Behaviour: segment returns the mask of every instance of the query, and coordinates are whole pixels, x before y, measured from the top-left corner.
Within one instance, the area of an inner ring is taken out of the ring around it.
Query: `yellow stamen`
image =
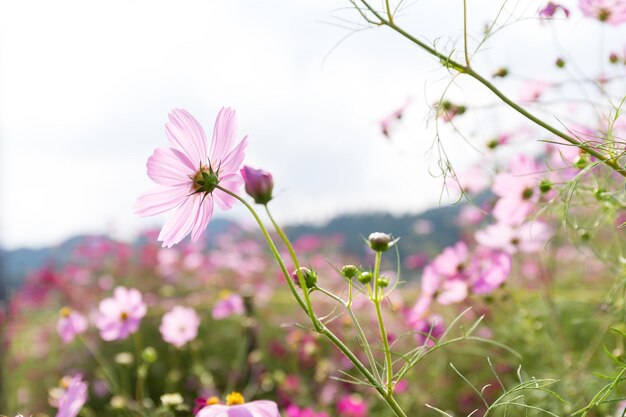
[[[213,405],[220,404],[220,399],[216,396],[212,396],[206,399],[206,405]]]
[[[228,298],[231,294],[231,292],[230,291],[226,289],[222,289],[219,293],[218,296],[221,300]]]
[[[72,311],[73,310],[69,307],[63,307],[60,311],[60,315],[63,317],[69,317]]]
[[[245,403],[244,398],[242,394],[238,392],[234,391],[232,392],[226,396],[226,404],[229,405],[239,405]]]
[[[123,311],[120,315],[120,319],[123,321],[126,321],[128,318],[128,313],[124,312]]]

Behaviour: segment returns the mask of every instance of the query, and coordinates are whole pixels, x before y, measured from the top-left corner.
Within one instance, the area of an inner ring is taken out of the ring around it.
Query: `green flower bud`
[[[155,348],[148,346],[143,350],[142,355],[142,359],[146,362],[152,364],[156,362],[158,358],[158,354]]]
[[[390,235],[385,233],[379,232],[374,232],[369,235],[368,239],[368,243],[371,249],[377,252],[383,252],[387,250],[395,243]]]
[[[540,191],[544,194],[552,190],[552,183],[548,180],[544,180],[546,179],[542,180],[539,186]]]
[[[361,284],[366,285],[370,283],[372,279],[372,273],[368,271],[365,271],[360,273],[357,279]]]
[[[341,274],[348,279],[351,279],[355,277],[359,272],[359,268],[353,265],[344,265],[341,270]]]
[[[379,276],[378,280],[377,281],[379,287],[384,288],[388,286],[390,282],[390,280],[388,277],[384,276]]]
[[[565,66],[565,61],[561,58],[559,56],[555,62],[556,67],[559,68],[564,68]]]

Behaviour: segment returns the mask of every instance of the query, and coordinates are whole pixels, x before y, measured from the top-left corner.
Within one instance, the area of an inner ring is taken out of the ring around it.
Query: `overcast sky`
[[[442,182],[432,174],[437,170],[437,154],[427,152],[434,139],[434,123],[429,122],[429,105],[437,100],[449,80],[447,72],[421,50],[385,28],[354,31],[359,19],[346,0],[249,0],[145,1],[24,0],[0,2],[0,245],[6,248],[51,245],[78,233],[111,233],[124,238],[150,226],[160,226],[168,215],[145,219],[134,216],[131,208],[138,194],[151,187],[144,165],[153,148],[167,146],[163,128],[170,108],[186,108],[211,132],[215,117],[221,106],[234,106],[239,116],[240,136],[250,135],[246,164],[273,171],[278,195],[273,204],[277,216],[287,222],[322,221],[338,213],[378,210],[397,213],[416,212],[439,204]],[[499,33],[476,58],[476,66],[488,73],[503,63],[537,80],[553,74],[552,61],[565,46],[592,75],[610,48],[623,48],[624,29],[605,28],[574,10],[572,21],[543,24],[534,19],[518,22]],[[459,0],[426,0],[411,2],[397,21],[449,52],[460,47],[461,15]],[[478,143],[524,122],[512,113],[479,114],[466,125],[468,135]],[[500,4],[493,0],[468,0],[470,32],[479,37],[484,24],[492,20]],[[461,170],[479,157],[444,125],[441,131],[449,156]],[[498,101],[472,81],[462,80],[450,92],[463,103],[491,104]],[[390,140],[384,138],[376,122],[410,99],[412,104]],[[543,1],[509,2],[506,11],[532,17]],[[502,86],[515,96],[520,89],[512,80]],[[246,212],[236,207],[226,216],[244,219]]]

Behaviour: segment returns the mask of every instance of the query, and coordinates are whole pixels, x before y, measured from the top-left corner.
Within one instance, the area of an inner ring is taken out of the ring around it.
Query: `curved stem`
[[[576,138],[565,133],[559,130],[535,116],[510,99],[489,81],[482,76],[467,65],[464,65],[443,54],[407,32],[392,21],[386,19],[369,4],[367,0],[361,0],[362,4],[366,6],[369,11],[380,20],[380,25],[384,25],[395,31],[427,52],[440,60],[441,64],[445,67],[469,75],[487,88],[510,107],[529,120],[553,134],[578,147],[594,157],[621,175],[626,177],[626,169],[620,165],[616,157],[607,156]]]
[[[285,245],[295,266],[297,276],[304,296],[304,300],[309,312],[309,316],[316,331],[320,330],[321,326],[317,318],[314,313],[313,307],[310,298],[309,290],[302,272],[300,266],[297,256],[289,239],[273,217],[266,203],[264,206],[267,214],[276,231]]]
[[[270,235],[253,207],[238,195],[218,185],[216,188],[235,198],[243,204],[248,209],[255,219],[268,245],[282,272],[293,295],[302,309],[308,314],[309,313],[306,305],[300,296],[280,255]]]

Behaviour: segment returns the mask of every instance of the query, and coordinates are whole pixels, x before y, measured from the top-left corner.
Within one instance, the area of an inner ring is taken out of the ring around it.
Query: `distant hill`
[[[400,247],[403,256],[419,252],[435,253],[444,247],[452,244],[458,240],[460,232],[456,224],[461,205],[431,209],[419,214],[396,216],[385,213],[373,213],[341,215],[322,225],[299,225],[287,227],[285,232],[294,240],[301,236],[311,234],[323,236],[342,234],[346,237],[344,251],[361,255],[367,250],[360,236],[366,237],[372,232],[385,232],[401,238]],[[32,249],[0,250],[0,300],[5,298],[8,289],[17,288],[28,272],[40,268],[48,262],[61,263],[68,259],[75,248],[89,236],[76,236],[55,247]],[[210,236],[215,237],[237,226],[235,222],[217,218],[210,223],[208,232]]]

